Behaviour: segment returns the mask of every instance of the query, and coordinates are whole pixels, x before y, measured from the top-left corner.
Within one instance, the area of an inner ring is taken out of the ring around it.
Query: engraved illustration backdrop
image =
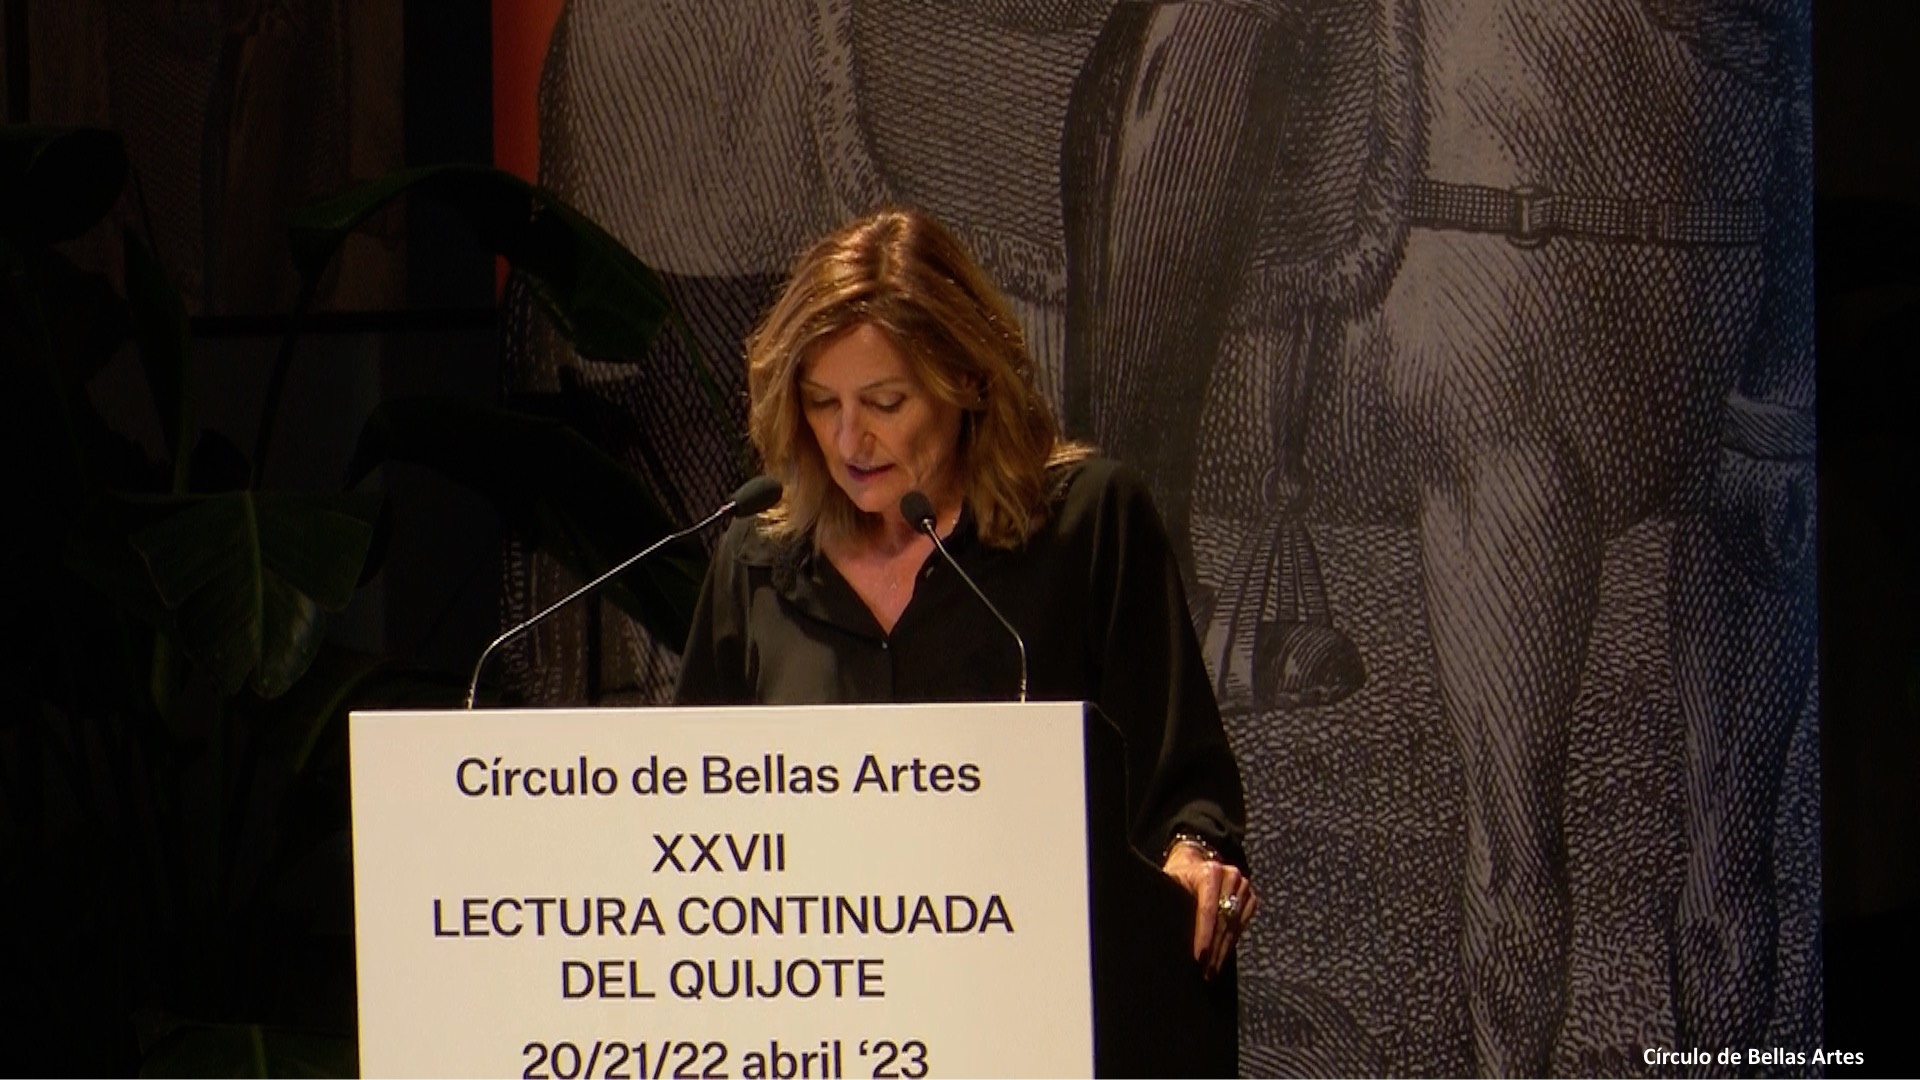
[[[1145,472],[1184,557],[1195,615],[1249,789],[1262,915],[1242,948],[1242,1069],[1252,1074],[1652,1073],[1645,1048],[1813,1046],[1820,1040],[1817,676],[1814,661],[1809,79],[1806,5],[1785,0],[1236,0],[1142,3],[1101,0],[570,1],[555,28],[540,93],[540,176],[667,274],[702,351],[729,361],[803,244],[851,215],[888,202],[922,205],[953,226],[1012,297],[1070,429]],[[616,448],[626,424],[680,427],[672,454],[632,462],[685,517],[724,498],[744,468],[737,436],[694,417],[704,394],[677,352],[639,370],[577,358],[523,312],[509,347],[512,386],[570,393]],[[523,695],[533,701],[580,701],[588,618],[607,619],[596,678],[611,700],[657,701],[671,681],[673,657],[608,611],[565,618],[508,659]],[[507,618],[523,617],[570,585],[544,561],[509,559]]]

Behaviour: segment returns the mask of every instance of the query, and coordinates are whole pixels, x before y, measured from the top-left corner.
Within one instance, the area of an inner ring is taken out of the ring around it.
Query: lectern
[[[364,1075],[511,1075],[533,1080],[755,1078],[1234,1074],[1238,1031],[1232,971],[1208,983],[1189,953],[1192,900],[1127,842],[1124,760],[1118,733],[1092,708],[1066,703],[363,713],[350,718],[361,1064]]]

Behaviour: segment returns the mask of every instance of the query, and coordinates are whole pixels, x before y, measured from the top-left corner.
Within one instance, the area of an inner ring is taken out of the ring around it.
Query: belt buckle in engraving
[[[1551,218],[1555,196],[1553,192],[1542,187],[1530,184],[1513,187],[1509,192],[1512,202],[1512,218],[1507,237],[1513,245],[1523,248],[1534,248],[1544,245],[1555,230],[1556,224]]]

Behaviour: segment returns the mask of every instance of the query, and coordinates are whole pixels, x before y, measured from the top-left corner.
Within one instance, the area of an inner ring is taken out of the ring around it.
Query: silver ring
[[[1230,893],[1220,898],[1217,905],[1220,915],[1231,922],[1236,920],[1240,910],[1240,902],[1237,894]]]

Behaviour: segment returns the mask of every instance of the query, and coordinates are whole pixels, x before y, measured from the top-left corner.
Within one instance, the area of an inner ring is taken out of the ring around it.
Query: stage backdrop
[[[288,256],[284,220],[293,207],[403,164],[402,6],[379,0],[241,0],[237,2],[125,3],[118,0],[65,0],[57,4],[26,4],[22,56],[29,59],[25,119],[32,124],[105,126],[121,137],[136,176],[137,197],[123,199],[112,216],[113,228],[97,228],[67,252],[85,268],[118,274],[122,226],[152,244],[191,314],[198,316],[258,316],[284,313],[298,294],[299,278]],[[382,219],[350,237],[314,299],[316,310],[386,310],[405,306],[405,268],[398,219]]]
[[[741,341],[802,245],[854,214],[885,203],[925,206],[956,229],[1012,297],[1071,430],[1145,472],[1185,559],[1195,615],[1252,799],[1251,852],[1265,900],[1243,953],[1243,1068],[1262,1074],[1664,1073],[1649,1052],[1740,1047],[1744,1071],[1813,1071],[1746,1063],[1746,1049],[1820,1044],[1817,680],[1814,659],[1808,11],[1795,0],[1230,0],[1159,4],[1082,0],[569,0],[557,12],[538,92],[539,175],[661,269],[742,412]],[[511,387],[576,394],[582,411],[679,431],[672,452],[632,462],[686,516],[721,499],[743,473],[737,423],[714,423],[678,344],[641,372],[582,361],[524,315],[511,334]],[[579,704],[590,658],[607,702],[659,700],[674,660],[607,609],[564,622],[510,659],[530,701]],[[507,570],[510,617],[569,586],[544,562],[513,558]]]

